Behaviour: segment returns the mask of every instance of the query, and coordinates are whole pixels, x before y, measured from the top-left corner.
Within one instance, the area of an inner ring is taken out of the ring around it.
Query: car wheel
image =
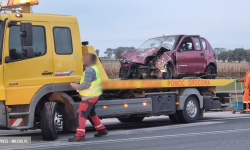
[[[173,70],[171,66],[167,65],[167,71],[163,73],[162,77],[164,78],[162,79],[172,79],[173,77]]]
[[[177,111],[178,118],[179,118],[182,123],[191,123],[196,121],[199,117],[199,110],[200,110],[198,101],[196,97],[194,96],[189,96],[186,100],[184,105],[184,109],[182,110]]]
[[[61,131],[63,131],[63,120],[62,116],[59,112],[58,107],[58,103],[56,102],[47,102],[44,104],[44,108],[42,112],[41,124],[42,136],[44,140],[56,140],[58,136],[58,132]]]
[[[210,65],[209,65],[206,70],[207,75],[208,74],[212,74],[213,75],[208,75],[203,78],[207,79],[215,79],[216,77],[215,73],[216,75],[216,68],[214,66]]]

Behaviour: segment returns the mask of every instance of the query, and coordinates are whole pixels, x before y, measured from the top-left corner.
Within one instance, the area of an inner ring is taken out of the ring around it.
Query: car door
[[[204,58],[205,53],[202,50],[200,42],[199,43],[200,39],[199,36],[184,36],[180,42],[179,41],[178,48],[176,58],[176,62],[177,66],[178,74],[187,74],[191,75],[198,74],[201,72],[202,72],[202,68],[206,66],[204,66],[205,62],[205,56]]]
[[[33,45],[32,45],[34,57],[27,59],[23,58],[21,54],[22,50],[20,39],[20,26],[12,26],[7,28],[5,41],[4,52],[5,57],[10,57],[12,61],[8,63],[4,62],[4,84],[6,88],[6,98],[7,96],[6,105],[16,104],[14,105],[21,104],[29,104],[32,98],[39,89],[45,85],[54,83],[54,78],[53,59],[51,49],[51,44],[52,46],[50,35],[49,24],[45,22],[32,22],[33,27]]]

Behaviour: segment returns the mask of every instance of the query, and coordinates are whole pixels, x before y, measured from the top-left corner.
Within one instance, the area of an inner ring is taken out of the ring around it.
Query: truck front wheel
[[[198,101],[196,97],[194,96],[189,96],[186,100],[184,105],[184,109],[182,110],[177,111],[177,115],[181,122],[184,123],[190,123],[194,122],[198,119],[199,115],[199,110],[200,110]]]
[[[42,113],[41,124],[42,136],[44,140],[56,140],[58,136],[58,132],[63,130],[63,120],[62,115],[60,115],[58,108],[58,103],[56,102],[46,102],[44,105],[44,107]]]

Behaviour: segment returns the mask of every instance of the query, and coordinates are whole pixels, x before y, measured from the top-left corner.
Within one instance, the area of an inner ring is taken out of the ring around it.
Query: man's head
[[[89,67],[96,64],[97,58],[95,54],[89,53],[85,55],[84,60],[84,64],[88,67]]]

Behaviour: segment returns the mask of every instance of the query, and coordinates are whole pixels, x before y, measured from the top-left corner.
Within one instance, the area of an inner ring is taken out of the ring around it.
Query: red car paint
[[[158,51],[161,48],[159,47],[151,47],[153,48],[143,49],[137,49],[123,53],[120,55],[128,60],[126,61],[132,62],[144,64],[145,63],[145,59],[149,56],[155,56]]]
[[[208,41],[204,38],[202,38],[198,35],[176,35],[176,41],[173,48],[165,52],[153,62],[154,66],[160,70],[164,68],[164,66],[168,64],[173,67],[173,77],[177,77],[196,76],[202,75],[206,73],[208,66],[212,66],[216,69],[213,74],[217,74],[217,67],[214,52],[211,46]],[[145,65],[147,57],[152,56],[156,56],[158,52],[163,47],[153,47],[145,49],[141,49],[141,48],[123,53],[122,55],[129,63],[133,62],[134,63]]]

